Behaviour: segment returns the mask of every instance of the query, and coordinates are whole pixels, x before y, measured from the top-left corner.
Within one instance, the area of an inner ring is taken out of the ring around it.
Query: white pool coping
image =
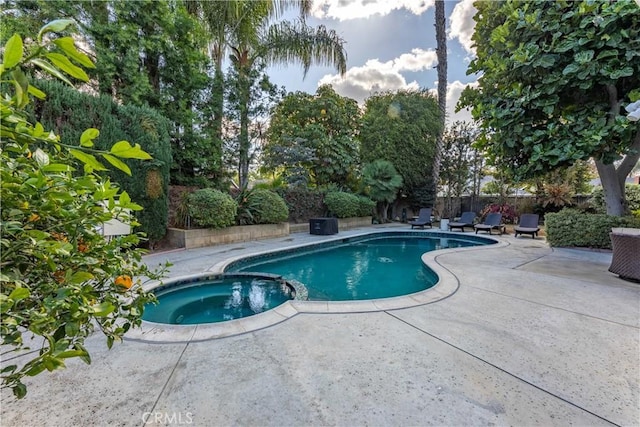
[[[458,278],[438,262],[438,257],[445,254],[505,247],[509,244],[490,236],[476,236],[491,240],[495,244],[456,248],[449,248],[426,252],[421,257],[423,263],[437,274],[439,280],[435,285],[423,291],[401,296],[380,299],[345,301],[313,301],[291,300],[262,313],[238,319],[222,322],[192,325],[174,325],[143,321],[140,327],[131,329],[126,335],[126,339],[154,343],[176,343],[199,342],[248,333],[276,325],[302,313],[328,314],[335,313],[358,313],[375,312],[408,308],[434,303],[455,294],[459,287]],[[320,242],[290,245],[285,247],[229,257],[209,268],[207,272],[171,278],[171,281],[187,280],[209,274],[222,274],[227,266],[233,262],[256,255],[260,255],[294,249],[311,247],[319,244],[344,240],[345,236],[337,236]],[[347,236],[349,239],[374,234],[403,232],[396,229],[383,230],[377,229]],[[463,233],[434,230],[424,230],[425,237],[431,234],[449,234],[453,237],[464,237]],[[145,284],[145,290],[151,290],[163,284],[159,282]]]

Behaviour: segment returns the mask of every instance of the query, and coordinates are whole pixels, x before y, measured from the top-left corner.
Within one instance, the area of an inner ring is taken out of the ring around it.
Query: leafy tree
[[[258,61],[250,71],[242,79],[234,69],[229,70],[227,77],[227,91],[228,108],[226,116],[224,138],[223,137],[226,157],[225,165],[228,171],[237,168],[241,140],[243,136],[248,138],[247,155],[248,168],[256,160],[260,153],[260,149],[264,146],[269,122],[269,113],[282,98],[285,92],[284,88],[280,88],[270,82],[268,76],[264,73],[265,65]],[[242,120],[247,120],[249,125],[244,136]],[[246,83],[250,83],[248,99],[244,95]],[[247,105],[242,103],[248,100]]]
[[[172,181],[189,184],[201,177],[217,180],[222,166],[220,148],[209,135],[209,101],[217,94],[207,91],[210,84],[208,59],[204,52],[205,40],[200,22],[188,14],[183,1],[163,0],[142,0],[138,1],[116,0],[77,2],[58,0],[15,0],[16,19],[27,22],[49,20],[59,16],[76,18],[86,42],[87,53],[96,59],[96,67],[89,71],[91,88],[101,94],[109,95],[121,103],[154,108],[170,120],[174,159]]]
[[[346,72],[346,55],[343,47],[344,41],[332,30],[327,30],[323,25],[316,28],[308,26],[303,19],[294,23],[287,21],[273,22],[272,18],[276,17],[279,11],[278,2],[267,0],[259,1],[241,1],[237,3],[239,20],[235,24],[234,29],[228,39],[231,46],[231,63],[238,76],[238,102],[240,122],[238,175],[240,187],[245,188],[248,183],[250,141],[249,136],[249,119],[248,114],[250,101],[251,71],[259,61],[266,65],[281,63],[299,62],[303,65],[305,74],[312,64],[329,65],[335,66],[342,75]],[[308,2],[283,2],[282,5],[299,5],[302,16],[308,13]]]
[[[366,100],[365,109],[359,136],[361,145],[360,157],[363,163],[369,163],[379,159],[390,161],[402,177],[403,183],[401,190],[415,206],[432,206],[435,200],[435,187],[432,181],[432,168],[436,137],[440,127],[438,119],[439,114],[437,101],[427,90],[391,92],[373,95]]]
[[[140,207],[101,174],[108,173],[103,161],[126,173],[131,170],[121,159],[151,159],[147,153],[125,141],[119,141],[108,150],[98,150],[93,145],[100,132],[92,127],[82,134],[78,146],[64,142],[53,132],[47,131],[38,121],[34,124],[27,121],[25,109],[33,97],[44,99],[45,93],[32,85],[25,71],[32,67],[67,82],[72,78],[86,81],[87,77],[81,67],[91,63],[88,57],[77,49],[72,37],[54,37],[55,33],[63,33],[73,22],[69,20],[56,20],[44,26],[33,41],[25,43],[17,33],[8,39],[0,67],[4,93],[1,101],[0,164],[2,198],[0,231],[2,236],[0,243],[0,333],[4,353],[30,351],[29,335],[42,340],[33,340],[39,348],[13,363],[9,361],[1,371],[2,386],[11,388],[19,399],[28,392],[21,379],[64,367],[65,359],[78,357],[89,364],[91,359],[83,341],[96,327],[104,333],[109,347],[133,326],[139,325],[144,305],[154,297],[142,289],[141,278],[159,279],[164,271],[150,271],[141,260],[143,251],[136,248],[143,236],[134,234],[107,240],[98,231],[105,222],[116,219],[137,225],[127,211],[138,211]]]
[[[356,136],[359,126],[360,112],[356,101],[339,95],[327,84],[318,88],[315,95],[299,92],[288,94],[275,108],[272,115],[263,159],[265,170],[281,171],[287,180],[292,182],[307,181],[319,186],[335,183],[342,187],[350,187],[359,161],[359,149]]]
[[[372,200],[378,202],[378,217],[384,222],[388,217],[388,210],[389,204],[397,198],[398,190],[402,185],[402,178],[391,162],[384,160],[377,160],[364,166],[363,171],[363,180],[367,191]]]
[[[624,180],[640,157],[640,128],[626,120],[620,109],[640,96],[640,53],[637,30],[640,26],[639,8],[633,1],[597,2],[584,0],[572,2],[520,1],[478,2],[474,38],[478,56],[470,65],[468,73],[481,73],[478,89],[470,89],[463,94],[461,105],[473,107],[473,118],[480,120],[485,137],[480,140],[480,146],[488,151],[491,163],[513,171],[517,178],[528,178],[593,157],[606,194],[607,213],[621,216],[625,210]]]
[[[472,146],[477,136],[477,129],[472,125],[466,122],[461,122],[457,121],[444,133],[440,175],[440,183],[446,199],[444,212],[442,214],[445,218],[453,214],[452,209],[452,197],[461,197],[468,188],[473,177],[473,163],[479,155]]]

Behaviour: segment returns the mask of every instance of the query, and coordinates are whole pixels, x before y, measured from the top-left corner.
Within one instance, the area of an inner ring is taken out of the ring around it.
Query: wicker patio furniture
[[[612,261],[608,271],[618,274],[620,278],[628,280],[640,281],[640,229],[626,228],[613,229],[610,235],[612,246]]]

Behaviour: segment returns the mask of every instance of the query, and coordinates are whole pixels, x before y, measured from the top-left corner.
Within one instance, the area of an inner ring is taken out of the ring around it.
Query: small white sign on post
[[[131,225],[114,218],[104,223],[102,227],[102,234],[107,237],[114,236],[123,235],[127,235],[131,233]],[[130,209],[118,209],[117,212],[120,212],[127,216],[130,215]],[[102,205],[106,207],[108,205],[108,201],[103,201]]]

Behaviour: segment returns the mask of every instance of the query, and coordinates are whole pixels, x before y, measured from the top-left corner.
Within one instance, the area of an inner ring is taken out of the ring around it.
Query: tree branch
[[[617,176],[621,186],[623,186],[626,178],[640,158],[640,128],[636,132],[634,139],[629,149],[630,152],[625,156],[623,160],[620,164],[616,169]]]

